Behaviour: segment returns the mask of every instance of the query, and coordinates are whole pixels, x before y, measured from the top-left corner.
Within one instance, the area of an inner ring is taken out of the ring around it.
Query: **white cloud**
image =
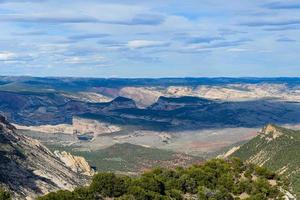
[[[0,61],[6,61],[14,59],[16,57],[17,57],[15,53],[9,52],[0,52]]]
[[[100,56],[85,56],[87,57],[79,56],[73,56],[71,57],[66,57],[64,60],[65,63],[68,64],[102,64],[107,62],[107,61],[104,57]]]
[[[249,49],[241,48],[231,48],[226,51],[233,52],[242,52],[249,51]]]
[[[166,46],[170,43],[163,41],[146,40],[132,40],[127,43],[127,46],[132,49],[145,48],[154,47],[165,46]]]

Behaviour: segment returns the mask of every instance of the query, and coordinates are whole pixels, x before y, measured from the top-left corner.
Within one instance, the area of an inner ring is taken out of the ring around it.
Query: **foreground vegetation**
[[[201,165],[196,165],[186,168],[167,169],[161,168],[157,168],[147,172],[138,177],[121,176],[111,173],[99,173],[94,176],[89,187],[81,187],[76,189],[72,192],[62,190],[57,192],[53,192],[37,199],[40,200],[90,200],[103,199],[108,197],[120,200],[169,200],[196,199],[205,200],[233,200],[241,199],[256,200],[279,199],[283,199],[283,194],[280,190],[287,183],[274,173],[266,169],[250,164],[246,164],[236,158],[228,160],[215,159],[208,161]]]
[[[6,190],[2,188],[0,188],[0,200],[11,200],[12,198],[12,197],[11,193]]]

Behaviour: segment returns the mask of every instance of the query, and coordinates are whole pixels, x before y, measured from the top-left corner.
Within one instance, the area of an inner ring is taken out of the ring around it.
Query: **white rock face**
[[[80,92],[76,93],[65,93],[63,94],[64,96],[75,100],[94,103],[108,102],[112,100],[112,98],[110,98],[101,94],[96,93],[92,92]]]
[[[142,107],[146,107],[152,105],[161,96],[170,97],[193,96],[211,99],[214,99],[230,101],[239,101],[255,99],[268,98],[274,98],[282,100],[295,101],[300,102],[300,88],[289,88],[283,84],[226,84],[218,86],[208,85],[200,85],[195,87],[183,86],[171,86],[166,88],[160,87],[125,87],[121,89],[116,93],[120,96],[123,96],[132,99],[136,102],[138,106]]]
[[[89,133],[93,133],[94,135],[98,135],[116,132],[121,130],[121,128],[115,125],[112,125],[108,123],[106,123],[91,119],[86,119],[74,117],[73,120],[73,132],[79,134]]]
[[[269,141],[273,140],[283,135],[283,133],[276,127],[273,125],[269,124],[263,128],[261,132],[262,134],[261,136],[266,138]]]
[[[190,87],[175,87],[173,86],[168,88],[166,93],[170,95],[181,96],[196,96],[211,99],[215,99],[233,101],[249,100],[253,99],[268,98],[275,98],[283,100],[300,101],[300,90],[296,88],[292,90],[285,85],[281,84],[230,84],[226,85],[218,86],[213,86],[205,85],[199,86],[194,89]]]
[[[85,159],[85,158],[79,156],[75,156],[67,152],[63,151],[64,152],[55,151],[54,154],[67,166],[71,168],[74,172],[90,176],[94,175],[94,170],[93,170]]]
[[[119,91],[119,95],[122,96],[129,98],[134,100],[138,106],[142,107],[146,107],[156,102],[159,97],[164,95],[163,94],[163,93],[156,88],[146,87],[124,87]]]
[[[17,129],[28,130],[39,132],[46,133],[51,133],[49,134],[56,133],[73,134],[74,130],[72,125],[67,124],[51,125],[32,126],[21,126],[23,125],[14,124],[14,125]]]
[[[75,133],[81,135],[79,134],[91,133],[95,135],[99,135],[104,134],[116,132],[121,130],[121,127],[107,123],[102,122],[100,121],[89,119],[85,119],[77,117],[74,117],[72,121],[72,125],[68,124],[51,125],[31,126],[25,126],[14,124],[14,125],[17,129],[28,130],[45,133],[56,133],[73,134]]]
[[[229,150],[223,154],[222,155],[218,155],[217,158],[227,158],[233,154],[235,152],[240,149],[240,146],[235,146],[237,147],[233,147]]]

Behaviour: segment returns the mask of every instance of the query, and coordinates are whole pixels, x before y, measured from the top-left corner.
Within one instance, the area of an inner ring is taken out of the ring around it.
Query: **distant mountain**
[[[43,125],[48,124],[55,125],[64,123],[71,124],[74,115],[77,115],[87,113],[96,113],[108,111],[117,109],[136,108],[135,102],[133,100],[123,97],[118,97],[113,100],[109,102],[94,103],[75,100],[67,96],[63,93],[55,92],[45,92],[41,93],[33,92],[14,92],[0,91],[0,114],[4,115],[12,122],[17,124],[26,125]]]
[[[247,143],[235,149],[236,151],[231,154],[231,156],[238,157],[245,161],[269,168],[277,172],[283,176],[288,178],[291,182],[293,188],[295,192],[300,198],[300,131],[296,131],[269,124],[261,130],[260,134],[251,140]]]
[[[162,96],[157,100],[158,101],[149,107],[147,108],[154,110],[173,110],[178,109],[184,107],[198,107],[207,105],[211,103],[214,103],[214,101],[208,100],[208,99],[190,96],[176,97],[166,97]]]
[[[216,128],[225,127],[260,127],[267,123],[284,124],[300,124],[300,78],[173,78],[151,79],[108,79],[86,78],[52,78],[22,77],[0,77],[0,114],[5,115],[12,123],[29,126],[46,125],[71,124],[74,116],[83,115],[87,116],[91,115],[95,118],[117,125],[126,123],[131,126],[137,126],[149,129],[178,130]]]
[[[104,111],[111,110],[121,109],[132,108],[137,108],[137,107],[134,101],[131,99],[124,97],[118,97],[116,98],[111,101],[107,103],[104,103],[105,105],[103,109]]]
[[[30,138],[16,133],[15,131],[15,127],[10,124],[3,116],[0,116],[0,186],[4,187],[13,192],[16,199],[25,199],[25,197],[29,197],[33,198],[37,195],[44,194],[50,191],[54,191],[58,189],[72,189],[77,186],[87,183],[88,177],[83,174],[75,172],[75,168],[78,172],[80,167],[78,161],[81,164],[86,164],[82,158],[75,157],[65,153],[61,154],[61,158],[52,153],[44,146],[36,140]]]
[[[114,124],[124,124],[142,127],[153,130],[161,129],[165,130],[176,129],[181,129],[185,130],[190,129],[217,128],[226,126],[229,127],[259,127],[267,123],[286,124],[286,123],[295,124],[300,123],[300,103],[269,99],[265,99],[242,101],[220,101],[188,96],[176,97],[160,97],[157,102],[146,108],[138,108],[133,100],[125,97],[118,97],[109,102],[100,102],[98,103],[75,100],[69,96],[59,92],[46,92],[42,93],[32,92],[14,92],[0,91],[0,114],[4,115],[12,122],[21,125],[33,126],[40,125],[46,125],[71,124],[74,116],[78,116],[85,115],[86,119],[90,117]]]

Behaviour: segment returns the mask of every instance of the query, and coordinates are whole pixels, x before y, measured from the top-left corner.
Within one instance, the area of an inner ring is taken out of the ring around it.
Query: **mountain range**
[[[20,200],[26,196],[32,197],[60,189],[70,189],[87,184],[95,170],[131,174],[138,174],[153,167],[162,166],[169,168],[176,166],[185,166],[195,163],[203,163],[204,158],[211,158],[218,153],[224,151],[223,157],[239,157],[248,164],[252,163],[276,171],[279,176],[289,180],[292,193],[299,195],[300,182],[299,169],[299,132],[280,127],[297,127],[300,123],[300,78],[178,78],[157,79],[101,79],[79,78],[0,77],[0,112],[4,117],[0,116],[0,159],[1,186],[15,193]],[[270,124],[258,132],[265,124]],[[224,149],[230,149],[227,153]]]

